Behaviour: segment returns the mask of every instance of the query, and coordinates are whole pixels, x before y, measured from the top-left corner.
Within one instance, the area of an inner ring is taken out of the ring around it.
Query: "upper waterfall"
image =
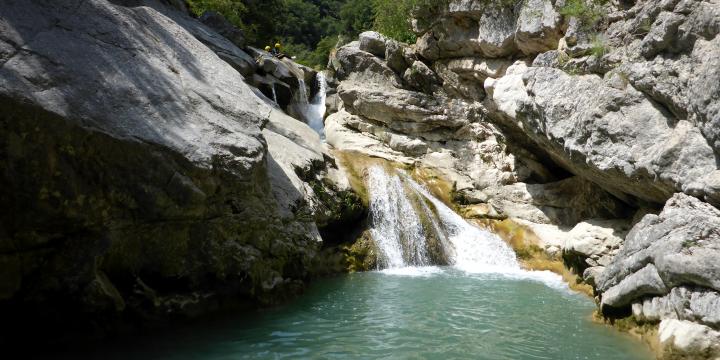
[[[369,168],[367,182],[370,195],[371,235],[375,241],[379,251],[378,266],[384,268],[397,268],[409,266],[452,265],[466,271],[479,272],[499,270],[519,270],[520,266],[512,249],[498,236],[470,224],[434,196],[426,189],[403,173],[390,174],[381,167],[377,166]]]

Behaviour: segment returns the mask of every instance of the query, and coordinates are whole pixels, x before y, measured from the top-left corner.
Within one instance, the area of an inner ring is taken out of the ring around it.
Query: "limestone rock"
[[[559,70],[545,67],[524,69],[516,64],[508,69],[507,75],[497,80],[488,78],[485,83],[486,90],[492,97],[491,107],[496,110],[500,121],[508,127],[529,137],[549,154],[554,161],[570,171],[598,184],[617,196],[628,194],[647,201],[662,203],[677,190],[710,199],[715,195],[703,193],[706,176],[716,170],[715,154],[697,127],[686,121],[677,121],[656,106],[643,94],[631,87],[622,90],[609,86],[596,76],[571,76]],[[588,99],[580,103],[573,102],[577,98]]]
[[[3,285],[0,289],[2,303],[2,340],[14,324],[33,323],[37,338],[56,331],[47,321],[60,318],[64,325],[90,320],[99,327],[112,327],[123,316],[156,320],[202,313],[227,298],[275,303],[299,291],[318,246],[311,230],[314,219],[285,213],[279,208],[271,188],[268,168],[271,164],[262,130],[274,110],[247,85],[236,67],[221,59],[220,51],[239,57],[249,56],[208,27],[156,2],[132,2],[128,7],[104,0],[68,1],[5,1],[0,9],[0,44],[10,44],[12,52],[0,52],[0,117],[3,172],[0,177],[3,186],[0,246]],[[324,157],[274,124],[267,129],[309,151],[286,162],[305,166]],[[275,137],[272,147],[292,145]]]
[[[720,332],[714,330],[706,326],[693,323],[688,321],[669,319],[661,321],[659,329],[659,338],[664,356],[670,358],[695,358],[716,359],[720,354]]]
[[[657,270],[653,264],[649,264],[628,276],[602,294],[601,307],[610,307],[619,308],[630,304],[634,299],[646,296],[658,295],[662,295],[668,292],[668,288],[660,277]]]
[[[607,266],[618,251],[629,228],[629,222],[624,220],[614,220],[590,219],[579,223],[570,231],[563,247],[565,262],[570,264],[576,268],[578,273],[582,273],[588,267]]]
[[[515,45],[526,55],[535,54],[550,50],[557,49],[558,42],[562,36],[561,21],[562,17],[555,9],[552,1],[548,0],[530,0],[523,3],[517,22],[517,28],[514,37]]]
[[[391,39],[388,39],[386,42],[385,58],[388,66],[389,67],[398,74],[403,74],[409,65],[405,58],[405,52],[408,47],[407,45]]]
[[[636,320],[644,322],[659,322],[666,319],[675,319],[692,321],[715,328],[720,327],[720,295],[716,292],[700,288],[690,288],[682,286],[671,289],[669,294],[661,297],[647,298],[640,302],[634,303],[632,307],[634,316]]]
[[[386,47],[386,43],[387,39],[379,33],[374,31],[367,31],[359,34],[359,49],[363,51],[367,52],[379,57],[385,57]]]
[[[563,180],[545,184],[533,184],[517,183],[501,186],[492,186],[483,190],[488,196],[488,202],[504,214],[508,216],[523,219],[537,223],[548,223],[566,225],[576,224],[584,219],[593,218],[619,218],[624,214],[625,206],[618,200],[589,182],[579,177],[574,177]]]
[[[612,290],[642,269],[654,264],[653,269],[657,269],[657,274],[668,289],[683,285],[693,285],[720,291],[720,267],[716,261],[720,247],[720,210],[695,198],[680,193],[673,196],[659,215],[647,215],[628,233],[623,247],[597,281],[599,291],[617,293],[618,289]],[[614,305],[625,305],[630,301],[634,301],[638,297],[626,296],[621,301],[611,300]],[[656,294],[665,295],[668,291]]]
[[[426,65],[420,61],[415,61],[405,72],[402,79],[414,89],[431,95],[442,83],[442,81],[435,72],[434,72]]]
[[[347,79],[365,82],[370,82],[374,83],[399,87],[402,82],[396,73],[391,69],[387,65],[384,61],[372,54],[359,49],[359,43],[350,43],[337,50],[335,54],[330,60],[336,72],[337,78],[342,81]]]

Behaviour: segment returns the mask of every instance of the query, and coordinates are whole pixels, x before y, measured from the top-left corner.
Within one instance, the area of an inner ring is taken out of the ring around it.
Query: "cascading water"
[[[298,92],[298,99],[297,101],[300,106],[304,106],[308,104],[308,102],[306,86],[304,79],[299,78],[298,81],[299,81]]]
[[[314,130],[324,139],[324,117],[326,110],[326,99],[327,83],[323,73],[319,72],[317,75],[318,91],[306,109],[305,116],[308,122],[308,125]]]
[[[317,93],[313,97],[311,101],[308,101],[306,85],[303,79],[299,79],[299,87],[295,99],[294,108],[298,115],[302,117],[307,124],[324,139],[324,117],[326,109],[325,105],[327,84],[324,75],[318,72],[316,78],[318,89]]]
[[[385,268],[396,268],[411,265],[428,265],[425,241],[426,237],[419,217],[409,199],[405,194],[405,187],[398,176],[389,176],[381,167],[373,167],[369,169],[368,186],[371,190],[370,211],[372,215],[372,227],[370,231],[380,250],[379,265]]]
[[[471,225],[435,197],[430,192],[403,173],[390,174],[380,167],[376,165],[368,170],[368,187],[370,194],[371,234],[379,250],[378,265],[383,268],[400,268],[408,266],[452,265],[469,272],[517,271],[521,268],[512,249],[496,235]]]
[[[273,102],[277,105],[278,103],[276,91],[274,83],[271,87],[272,91],[273,98]]]

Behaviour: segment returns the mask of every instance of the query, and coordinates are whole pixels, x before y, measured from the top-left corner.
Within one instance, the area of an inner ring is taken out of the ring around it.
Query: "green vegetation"
[[[222,14],[233,24],[243,30],[250,45],[261,48],[279,42],[283,45],[284,52],[297,57],[298,62],[311,67],[322,68],[327,64],[329,52],[337,45],[357,36],[361,32],[372,28],[374,19],[373,0],[187,0],[191,10],[197,17],[209,9]]]
[[[591,46],[592,44],[591,50],[591,54],[598,58],[600,58],[605,55],[608,51],[605,41],[600,35],[595,35],[592,39]]]
[[[373,7],[375,14],[374,28],[379,32],[389,37],[403,42],[414,43],[416,39],[416,35],[412,30],[410,14],[416,11],[428,10],[432,8],[441,6],[446,0],[396,0],[392,1],[384,0],[373,0]]]
[[[332,49],[357,37],[360,32],[374,29],[389,37],[405,42],[415,42],[415,37],[410,22],[410,13],[418,11],[426,11],[445,4],[448,0],[187,0],[191,11],[198,17],[206,11],[215,11],[223,15],[233,24],[243,30],[250,45],[261,48],[279,42],[283,45],[284,52],[295,57],[299,63],[316,68],[321,68],[327,65],[328,56]]]
[[[602,20],[606,17],[606,15],[603,6],[608,0],[567,0],[564,6],[560,10],[561,14],[566,17],[576,17],[580,23],[581,27],[587,30],[591,29],[597,25]]]

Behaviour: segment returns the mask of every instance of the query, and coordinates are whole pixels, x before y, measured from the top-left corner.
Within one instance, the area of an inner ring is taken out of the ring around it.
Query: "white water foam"
[[[433,266],[424,266],[420,267],[410,266],[409,267],[389,268],[378,271],[387,275],[405,276],[412,277],[428,277],[434,275],[439,274],[445,271],[439,267]]]
[[[434,211],[423,201],[419,201],[421,211],[429,218],[432,227],[452,267],[461,271],[468,276],[491,275],[513,280],[526,280],[540,282],[551,288],[566,292],[571,292],[562,277],[549,271],[528,271],[521,268],[515,254],[508,244],[491,232],[472,225],[435,197],[425,188],[403,173],[391,175],[381,167],[371,167],[368,171],[368,188],[370,192],[371,235],[379,248],[378,266],[383,274],[407,276],[428,276],[444,272],[442,268],[431,266],[427,252],[427,238],[415,208],[411,204],[410,195],[426,199],[433,205]]]

